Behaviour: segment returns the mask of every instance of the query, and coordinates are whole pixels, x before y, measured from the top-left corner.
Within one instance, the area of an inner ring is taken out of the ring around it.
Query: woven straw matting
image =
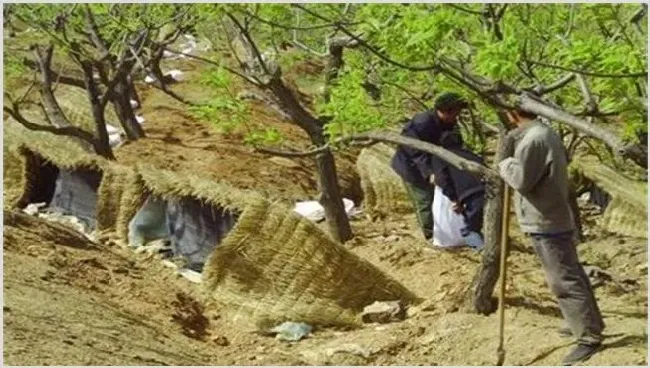
[[[629,179],[591,157],[576,157],[570,165],[571,179],[577,187],[587,182],[592,182],[612,196],[601,221],[601,225],[610,232],[629,236],[647,238],[647,183]]]
[[[364,194],[364,203],[366,211],[371,215],[383,215],[391,213],[408,213],[413,211],[413,206],[409,199],[404,185],[402,180],[394,171],[390,165],[391,160],[395,150],[389,146],[384,144],[378,144],[362,150],[357,160],[356,166],[360,176],[361,184]]]
[[[316,325],[331,325],[354,326],[360,323],[358,313],[374,301],[401,300],[407,303],[415,302],[418,298],[399,283],[336,243],[307,219],[295,214],[283,205],[260,200],[252,202],[244,208],[237,224],[224,241],[216,250],[206,264],[204,277],[207,286],[217,299],[236,308],[236,317],[253,322],[258,330],[286,321],[300,321]]]

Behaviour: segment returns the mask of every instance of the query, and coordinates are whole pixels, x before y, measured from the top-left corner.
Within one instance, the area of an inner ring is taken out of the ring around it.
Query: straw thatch
[[[572,183],[577,187],[594,184],[609,194],[611,199],[603,215],[601,224],[607,231],[623,235],[637,237],[647,237],[647,183],[630,179],[604,165],[594,158],[588,157],[577,157],[571,164],[570,170]]]
[[[412,212],[413,208],[412,204],[407,194],[406,189],[401,179],[390,166],[390,162],[395,151],[392,147],[384,144],[377,144],[371,147],[363,149],[360,154],[357,160],[357,168],[361,181],[361,185],[364,193],[365,209],[371,215],[383,215],[391,213],[405,213]]]
[[[220,302],[236,307],[235,316],[243,322],[248,322],[261,330],[285,321],[300,321],[315,325],[355,326],[361,322],[358,316],[364,307],[376,301],[401,300],[407,303],[415,302],[418,298],[404,287],[366,261],[361,259],[338,244],[310,221],[294,213],[282,204],[260,200],[249,203],[243,210],[236,225],[206,263],[204,279],[209,290]]]
[[[151,193],[163,199],[189,197],[196,198],[203,202],[220,207],[225,210],[236,210],[246,207],[248,203],[260,200],[264,198],[261,194],[251,190],[241,190],[233,187],[226,183],[202,178],[195,175],[181,174],[166,170],[161,170],[149,165],[139,165],[138,172],[141,176],[145,186]]]
[[[126,234],[128,231],[128,223],[135,213],[129,210],[136,205],[136,210],[139,202],[127,196],[134,192],[138,192],[138,177],[135,169],[116,164],[112,164],[104,168],[102,180],[98,190],[97,215],[96,214],[97,225],[96,227],[98,231],[115,231],[119,234],[123,234],[122,240],[126,239]]]
[[[46,133],[36,133],[14,126],[9,129],[13,145],[24,159],[25,187],[34,181],[44,161],[71,170],[85,168],[100,171],[103,175],[99,189],[96,218],[99,230],[115,230],[119,240],[128,241],[128,225],[148,195],[155,195],[164,199],[191,197],[225,210],[239,214],[239,221],[208,260],[204,270],[207,290],[219,301],[232,307],[236,314],[258,327],[267,327],[271,324],[288,320],[298,320],[317,325],[355,325],[359,323],[358,313],[366,306],[377,300],[401,300],[407,303],[416,302],[416,296],[390,277],[335,242],[312,222],[294,213],[288,205],[278,202],[272,203],[256,192],[234,188],[224,183],[203,179],[197,176],[176,173],[145,165],[135,168],[122,166],[85,151],[71,140]]]
[[[7,119],[3,128],[4,136],[4,143],[9,151],[16,155],[21,160],[22,174],[20,185],[20,196],[11,206],[20,207],[26,206],[31,198],[38,194],[36,188],[42,180],[50,180],[44,176],[46,164],[52,165],[59,169],[71,170],[71,171],[84,169],[102,173],[104,168],[108,164],[107,160],[83,148],[79,141],[63,136],[59,136],[46,132],[40,132],[29,130],[10,118]],[[28,118],[38,122],[39,115],[36,113],[28,113]]]

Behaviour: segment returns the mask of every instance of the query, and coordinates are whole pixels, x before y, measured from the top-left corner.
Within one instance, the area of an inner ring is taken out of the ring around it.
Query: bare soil
[[[130,250],[93,243],[66,227],[22,214],[16,215],[6,211],[4,237],[4,359],[10,365],[370,365],[492,365],[496,363],[498,317],[458,312],[453,295],[469,283],[479,261],[477,255],[467,250],[447,251],[430,249],[418,237],[413,216],[376,223],[365,220],[354,221],[357,236],[349,248],[390,274],[425,299],[422,304],[411,308],[405,321],[383,325],[371,324],[354,331],[317,330],[308,338],[297,343],[286,343],[273,338],[243,331],[225,317],[223,306],[200,291],[200,286],[178,276],[155,257],[134,253]],[[595,290],[607,325],[604,350],[588,361],[588,365],[645,365],[647,353],[647,279],[641,266],[646,264],[646,240],[604,235],[579,246],[581,258],[591,264],[610,263],[605,270],[620,279],[630,279],[623,283],[607,282]],[[521,243],[515,230],[512,241],[516,244],[509,261],[506,320],[506,365],[555,365],[570,348],[572,341],[557,335],[555,330],[562,325],[562,319],[531,248]]]
[[[3,242],[4,284],[4,358],[7,365],[495,365],[498,339],[498,315],[483,316],[459,311],[457,298],[476,272],[480,256],[465,249],[450,251],[432,249],[420,238],[414,215],[389,217],[376,222],[366,219],[352,221],[356,238],[346,245],[353,252],[366,259],[407,286],[426,301],[409,309],[406,321],[383,325],[371,324],[352,331],[329,329],[317,330],[301,342],[291,343],[245,331],[226,317],[227,311],[212,297],[149,254],[137,254],[128,249],[91,242],[66,226],[5,210]],[[119,148],[116,153],[119,161],[129,164],[146,162],[182,173],[191,172],[226,181],[241,188],[253,188],[288,201],[315,197],[317,190],[312,159],[272,160],[241,145],[242,133],[219,134],[208,124],[191,118],[184,107],[155,90],[142,87],[144,126],[148,138]],[[581,259],[616,276],[594,289],[607,325],[603,351],[591,358],[585,365],[647,365],[647,239],[626,238],[607,233],[598,226],[598,213],[582,203],[588,236],[579,249]],[[563,321],[533,250],[513,224],[512,236],[513,250],[509,259],[505,337],[506,365],[557,365],[571,347],[572,341],[556,334]],[[304,134],[294,126],[279,120],[269,108],[253,103],[253,120],[282,130],[288,147],[306,148]],[[355,186],[354,153],[339,156],[337,162],[345,195],[358,200],[360,196]],[[5,155],[4,199],[18,194],[19,168]],[[173,89],[189,98],[201,98],[198,85],[181,83]],[[201,69],[188,66],[188,80],[197,77]]]

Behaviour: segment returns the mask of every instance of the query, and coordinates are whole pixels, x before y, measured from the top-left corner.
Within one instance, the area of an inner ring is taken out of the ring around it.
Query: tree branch
[[[330,148],[329,144],[307,151],[301,151],[303,152],[295,151],[287,151],[279,150],[271,148],[257,147],[254,148],[256,152],[268,154],[275,156],[290,158],[301,157],[308,157],[317,155],[322,153],[326,151]]]
[[[526,90],[532,90],[536,94],[541,96],[542,95],[550,93],[562,88],[569,84],[569,83],[575,79],[576,75],[575,73],[569,73],[557,81],[547,86],[540,85],[533,87],[526,88]]]
[[[59,127],[34,123],[26,119],[20,112],[17,106],[14,104],[12,108],[3,105],[3,111],[11,116],[16,121],[29,130],[45,132],[51,133],[60,136],[69,136],[78,138],[94,146],[94,135],[75,126],[69,126]]]
[[[46,114],[55,126],[62,127],[71,126],[57,102],[52,90],[51,60],[52,60],[54,45],[49,45],[43,54],[38,46],[33,47],[38,63],[40,69],[41,81],[41,95],[46,113]]]
[[[262,23],[275,27],[286,30],[313,30],[318,29],[335,27],[335,23],[328,23],[302,27],[300,26],[295,26],[280,24],[260,17],[256,15],[245,10],[238,10],[241,12]],[[356,22],[354,23],[348,23],[351,25],[355,25],[360,23]]]
[[[580,74],[577,74],[578,83],[582,94],[585,106],[585,113],[595,113],[598,111],[598,107],[591,92],[587,82],[584,76]]]
[[[302,152],[289,152],[266,148],[255,148],[260,152],[289,157],[300,157],[316,155],[329,149],[333,146],[361,142],[365,145],[375,144],[381,142],[407,146],[437,156],[460,170],[464,170],[490,181],[501,181],[499,174],[493,170],[487,167],[459,156],[439,146],[420,140],[403,136],[397,133],[389,131],[379,131],[356,134],[335,139],[330,145],[329,143],[311,150]]]
[[[531,63],[544,67],[562,70],[585,75],[596,77],[605,78],[637,78],[642,77],[647,78],[648,74],[647,72],[636,72],[620,74],[604,73],[594,72],[582,70],[551,64],[546,63],[538,61],[530,60]]]
[[[462,7],[458,5],[451,3],[446,4],[446,5],[460,11],[470,14],[474,15],[483,16],[485,12],[481,11],[476,11]]]
[[[168,48],[164,49],[172,53],[185,56],[189,58],[204,62],[208,64],[222,68],[227,71],[242,78],[255,85],[260,85],[261,81],[245,75],[229,67],[222,64],[209,59],[175,50]]]
[[[102,38],[97,25],[93,14],[89,4],[85,4],[85,7],[84,7],[87,25],[91,42],[100,50],[101,54],[100,60],[103,60],[109,56],[110,54],[109,48],[106,41]]]
[[[271,75],[263,58],[257,46],[252,39],[247,29],[239,22],[235,16],[230,13],[225,13],[231,20],[239,30],[239,34],[243,37],[245,42],[249,48],[253,51],[253,54],[257,59],[262,69],[266,75]]]

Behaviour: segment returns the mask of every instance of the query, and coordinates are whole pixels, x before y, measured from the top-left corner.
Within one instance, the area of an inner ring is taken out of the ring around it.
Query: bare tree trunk
[[[233,25],[237,27],[237,31],[232,31],[238,40],[239,48],[245,52],[247,60],[251,67],[242,66],[247,74],[252,74],[256,63],[262,68],[263,79],[267,81],[257,83],[257,86],[273,93],[280,106],[290,117],[293,122],[307,133],[312,143],[318,147],[324,146],[327,142],[324,135],[323,127],[324,123],[303,107],[292,90],[283,82],[281,69],[273,62],[266,62],[248,33],[247,29],[231,14],[227,14]],[[319,201],[324,207],[326,220],[332,237],[340,242],[344,242],[352,238],[352,232],[340,192],[334,157],[329,149],[326,149],[316,155],[316,160],[319,182],[320,196]],[[238,48],[233,46],[233,51]]]
[[[492,180],[487,182],[486,189],[486,203],[484,213],[484,221],[483,230],[485,242],[485,247],[482,254],[482,261],[478,271],[468,289],[467,307],[481,314],[487,315],[495,311],[496,304],[492,296],[499,274],[500,246],[499,242],[502,229],[501,219],[504,210],[502,200],[504,188],[504,183],[500,180]],[[510,155],[513,149],[514,141],[502,130],[499,135],[495,165]]]
[[[105,109],[105,104],[100,103],[100,93],[93,78],[93,70],[92,63],[88,61],[85,61],[80,64],[84,72],[84,82],[85,80],[87,94],[95,124],[95,130],[96,138],[94,142],[94,148],[97,153],[113,161],[115,158],[109,143],[109,139],[104,115]]]
[[[317,154],[316,159],[319,182],[320,196],[319,201],[325,210],[326,220],[332,236],[339,242],[350,240],[353,236],[347,215],[345,211],[340,191],[334,157],[329,149]],[[274,76],[267,87],[273,92],[280,104],[298,126],[308,133],[313,144],[321,148],[327,143],[324,137],[322,123],[302,107],[291,90],[282,81],[279,76]]]
[[[125,76],[124,78],[115,85],[111,102],[118,117],[124,129],[129,140],[136,140],[145,137],[145,133],[137,120],[133,109],[130,104],[130,86]]]
[[[316,155],[316,160],[319,183],[320,196],[319,203],[324,207],[327,224],[330,232],[336,241],[343,243],[353,238],[353,236],[349,221],[343,204],[334,157],[329,149]],[[326,142],[321,132],[319,137],[312,137],[312,142],[317,145],[322,147]]]
[[[132,74],[128,74],[127,81],[129,93],[129,98],[135,100],[140,108],[141,105],[142,107],[142,103],[134,83],[133,81]]]

